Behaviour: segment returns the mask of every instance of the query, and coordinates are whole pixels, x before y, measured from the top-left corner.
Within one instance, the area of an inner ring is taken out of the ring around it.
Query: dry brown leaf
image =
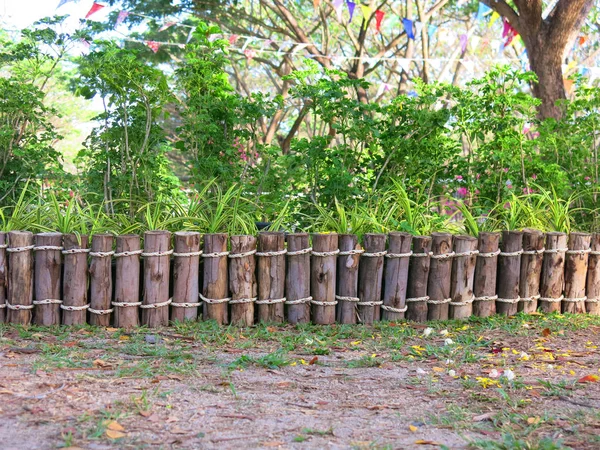
[[[141,416],[149,418],[147,417],[149,417],[153,414],[152,413],[151,411],[144,410],[140,410],[139,413]]]
[[[318,357],[316,356],[315,356],[309,361],[308,365],[313,365],[318,361]]]
[[[541,418],[539,417],[530,417],[528,418],[527,419],[527,423],[531,425],[532,424],[538,424],[541,420]]]
[[[125,431],[125,428],[117,422],[116,421],[112,421],[107,424],[107,429],[115,431],[121,431],[121,432]]]
[[[542,330],[542,336],[545,337],[549,336],[551,333],[550,329],[548,328],[546,328]]]
[[[270,442],[265,442],[261,443],[262,446],[267,447],[279,447],[285,445],[285,442],[281,441],[268,441]]]
[[[105,431],[107,437],[111,439],[117,439],[122,438],[126,436],[126,434],[120,431],[118,431],[107,429],[106,432]]]
[[[170,374],[172,375],[168,375],[167,377],[172,380],[182,381],[183,379],[184,378],[178,375],[176,375]]]
[[[493,412],[489,412],[480,415],[474,416],[472,420],[475,422],[479,422],[489,420],[496,414]]]
[[[438,367],[433,367],[432,370],[436,372],[445,372],[445,369]]]
[[[93,366],[104,368],[111,367],[112,365],[103,360],[99,359],[97,359],[93,361]]]

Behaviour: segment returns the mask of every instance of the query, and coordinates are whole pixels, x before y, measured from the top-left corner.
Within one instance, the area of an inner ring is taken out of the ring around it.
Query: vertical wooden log
[[[519,297],[520,268],[522,251],[523,233],[519,231],[502,231],[502,251],[498,258],[497,288],[498,298],[496,301],[496,309],[498,314],[509,316],[515,315],[517,312]]]
[[[204,241],[204,252],[202,256],[204,257],[202,299],[204,302],[203,314],[204,320],[214,320],[220,325],[228,324],[228,286],[227,247],[228,235],[225,233],[205,234]]]
[[[562,313],[586,313],[586,308],[585,303],[586,281],[588,265],[588,259],[590,251],[591,234],[585,233],[573,232],[569,234],[568,243],[568,251],[566,252],[565,271],[565,279],[564,298],[562,304]]]
[[[384,289],[382,311],[382,320],[391,321],[400,320],[404,318],[407,310],[406,300],[409,266],[411,251],[412,236],[408,233],[394,232],[390,232],[389,237],[388,252],[386,256]]]
[[[560,232],[549,232],[546,236],[546,248],[544,254],[541,279],[540,284],[540,296],[539,303],[540,311],[544,313],[548,313],[556,311],[560,312],[563,295],[565,255],[567,248],[567,234]]]
[[[407,306],[406,319],[418,322],[426,322],[428,313],[427,296],[427,290],[430,266],[430,255],[432,243],[432,238],[429,236],[415,236],[413,239],[413,254],[410,259],[409,267],[406,302]]]
[[[338,235],[335,233],[321,234],[317,233],[312,235],[313,245],[311,272],[312,315],[314,323],[326,325],[335,323],[335,308],[336,302],[335,298],[336,278],[336,257],[338,253]]]
[[[261,322],[284,323],[285,281],[285,234],[282,232],[260,232],[258,238],[258,299],[256,303],[258,307],[258,320]]]
[[[477,254],[474,278],[474,285],[473,289],[474,293],[473,314],[479,317],[488,317],[496,313],[496,302],[497,297],[496,292],[497,268],[497,262],[499,250],[500,233],[480,232],[478,238],[478,244],[479,254]]]
[[[68,234],[64,236],[64,248],[63,253],[64,257],[63,284],[63,303],[59,307],[63,309],[62,322],[65,325],[81,325],[86,323],[87,310],[90,306],[87,301],[88,299],[88,256],[89,250],[88,246],[89,240],[88,236],[78,236],[74,234]]]
[[[469,318],[472,314],[474,294],[473,295],[474,274],[475,270],[478,240],[474,237],[468,236],[455,236],[453,240],[453,247],[455,254],[452,261],[450,296],[452,300],[449,304],[449,317],[453,319],[464,319]]]
[[[589,314],[596,315],[600,315],[600,233],[594,233],[591,239],[591,250],[588,261],[588,269],[586,285],[586,294],[587,298],[586,303],[586,309]],[[1,264],[1,256],[0,258],[0,266]],[[0,277],[1,275],[1,267],[0,269]]]
[[[540,280],[542,269],[545,235],[541,231],[532,229],[525,229],[523,232],[523,254],[521,258],[520,274],[518,311],[530,314],[537,310],[539,295]]]
[[[386,242],[387,238],[385,234],[371,234],[369,233],[364,235],[364,239],[363,246],[365,251],[360,258],[359,273],[358,296],[361,301],[357,303],[358,307],[358,319],[361,323],[370,324],[380,320],[380,307],[382,303],[381,297],[384,261]]]
[[[7,257],[6,257],[7,239],[6,241],[7,234],[4,232],[0,232],[0,323],[4,323],[6,320],[6,309],[7,311],[6,304],[7,294],[6,289],[8,282]]]
[[[194,232],[181,231],[174,233],[174,252],[173,275],[173,300],[171,304],[171,316],[169,320],[182,322],[192,320],[196,320],[198,316],[198,308],[202,305],[199,301],[199,274],[200,246],[200,233]]]
[[[306,233],[293,233],[287,235],[287,239],[288,251],[287,255],[286,288],[286,304],[287,308],[286,317],[288,322],[292,324],[305,323],[310,322],[310,292],[311,294],[310,283],[311,274],[310,265],[310,258],[309,235]]]
[[[116,237],[116,250],[115,257],[116,263],[115,286],[115,301],[111,304],[115,307],[114,316],[114,326],[129,329],[139,326],[139,307],[142,303],[140,301],[140,256],[142,252],[140,242],[140,237],[137,235],[122,235]]]
[[[9,245],[6,250],[9,256],[8,267],[8,297],[6,303],[8,309],[7,314],[8,322],[25,325],[31,323],[33,304],[33,234],[30,232],[18,231],[12,231],[8,233]]]
[[[432,233],[432,251],[429,274],[428,285],[428,315],[427,320],[447,320],[449,317],[449,310],[451,279],[452,255],[452,235],[447,233]]]
[[[90,324],[105,327],[110,326],[111,314],[115,309],[111,308],[112,286],[111,256],[114,255],[113,246],[113,236],[109,234],[97,234],[92,237],[92,245],[90,255],[91,259],[90,266]]]
[[[361,246],[359,245],[357,236],[353,234],[340,234],[338,238],[340,251],[337,262],[337,280],[336,299],[338,303],[336,311],[336,321],[343,324],[355,324],[357,319],[357,308],[356,304],[359,300],[358,296],[358,272],[360,255],[363,251]]]
[[[142,319],[141,323],[149,327],[159,327],[168,325],[169,315],[169,305],[171,302],[169,298],[170,256],[173,252],[170,248],[170,243],[171,233],[167,231],[158,230],[144,232],[143,272],[144,276],[143,289],[143,303],[140,307],[142,310]]]
[[[248,235],[234,235],[230,237],[231,245],[231,252],[229,255],[229,279],[231,295],[231,299],[229,302],[231,306],[231,313],[230,324],[238,326],[252,326],[254,323],[254,305],[257,295],[257,290],[255,274],[256,270],[255,256],[257,243],[256,237]]]
[[[35,267],[34,282],[34,299],[33,304],[36,305],[34,312],[34,320],[37,325],[45,326],[60,325],[61,285],[61,260],[62,242],[63,238],[61,233],[41,233],[34,236],[35,245],[34,250]]]

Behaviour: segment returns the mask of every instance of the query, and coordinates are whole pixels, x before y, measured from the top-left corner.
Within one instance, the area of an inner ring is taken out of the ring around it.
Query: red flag
[[[91,8],[85,17],[86,19],[101,9],[104,8],[105,5],[104,5],[94,2]]]
[[[155,53],[157,53],[160,47],[160,45],[158,42],[154,41],[145,41],[146,45]]]
[[[518,34],[518,33],[512,26],[505,17],[504,19],[503,17],[503,30],[502,37],[507,39],[506,40],[503,46],[507,47]]]
[[[379,33],[381,26],[385,13],[384,12],[380,10],[376,10],[375,14],[376,22],[376,29]]]

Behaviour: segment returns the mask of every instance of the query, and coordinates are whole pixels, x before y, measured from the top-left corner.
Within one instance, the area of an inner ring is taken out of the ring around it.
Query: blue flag
[[[57,9],[64,5],[64,4],[75,1],[76,2],[80,1],[78,0],[60,0],[60,1],[57,7],[55,8]]]
[[[409,19],[405,18],[403,18],[402,23],[403,21],[404,28],[407,35],[409,39],[413,39],[414,40],[415,38],[413,30],[413,21]]]
[[[486,5],[480,2],[479,5],[477,14],[476,19],[478,20],[482,20],[484,16],[492,11],[492,9]]]

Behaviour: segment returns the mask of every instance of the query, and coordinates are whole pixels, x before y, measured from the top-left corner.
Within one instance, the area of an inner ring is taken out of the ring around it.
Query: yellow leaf
[[[527,423],[531,425],[532,424],[538,424],[540,421],[541,420],[540,417],[530,417],[527,419]]]
[[[125,433],[118,431],[107,429],[106,432],[107,437],[111,439],[117,439],[125,437],[126,435]]]
[[[432,370],[436,372],[445,372],[445,369],[438,367],[433,367]]]
[[[418,431],[418,427],[411,425],[409,425],[409,430],[414,433],[414,432]]]
[[[351,345],[355,346],[360,344],[362,342],[360,341],[354,341],[350,343],[352,344]]]
[[[121,335],[120,337],[119,335],[119,340],[122,341],[130,340],[130,336],[125,335]]]
[[[124,427],[117,422],[116,421],[112,421],[107,424],[107,429],[109,429],[115,431],[125,431]]]
[[[569,371],[570,375],[574,376],[576,374],[574,370],[571,370]]]

